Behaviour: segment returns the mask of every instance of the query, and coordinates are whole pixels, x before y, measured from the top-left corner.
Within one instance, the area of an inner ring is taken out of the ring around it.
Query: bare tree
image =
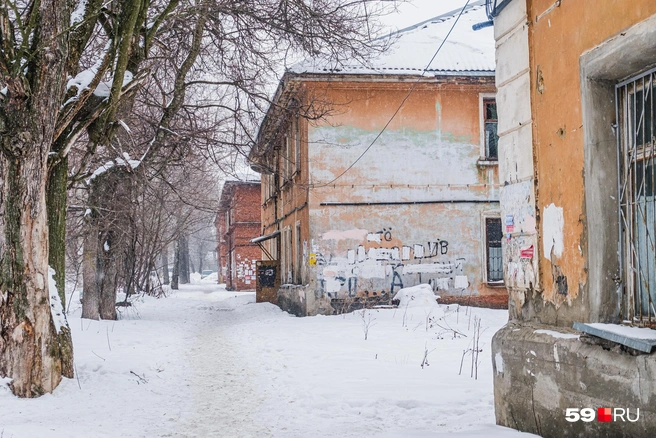
[[[0,95],[0,172],[3,182],[0,202],[4,214],[0,215],[0,376],[10,376],[14,393],[27,398],[54,390],[63,375],[72,376],[72,345],[66,324],[57,322],[51,313],[50,300],[64,301],[66,183],[86,181],[94,171],[94,158],[99,154],[124,159],[121,150],[132,141],[123,124],[133,112],[140,90],[146,90],[152,118],[143,123],[149,139],[139,160],[153,168],[186,155],[193,137],[177,132],[182,120],[192,129],[201,110],[213,110],[220,138],[206,137],[221,146],[232,146],[244,154],[252,139],[252,130],[268,103],[266,83],[290,53],[320,55],[338,62],[343,59],[362,59],[367,51],[382,45],[371,38],[371,26],[365,26],[376,3],[372,0],[290,0],[227,0],[222,2],[171,0],[120,0],[112,3],[99,0],[44,2],[33,0],[0,0],[0,64],[2,88]],[[117,235],[110,229],[102,231],[108,239],[95,242],[95,256],[85,255],[85,269],[94,270],[102,262],[105,269],[117,259],[104,246]],[[102,201],[94,191],[114,182],[113,172],[130,180],[130,169],[116,166],[89,188],[89,198]],[[49,289],[49,261],[53,268],[58,293]],[[208,148],[207,154],[220,158],[227,155],[222,148]],[[91,223],[100,218],[111,224],[111,219],[92,211]],[[196,96],[192,111],[187,97]],[[130,192],[117,187],[117,193]]]

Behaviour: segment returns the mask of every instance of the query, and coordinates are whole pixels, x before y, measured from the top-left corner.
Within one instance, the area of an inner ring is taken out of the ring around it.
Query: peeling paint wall
[[[507,231],[504,241],[505,273],[509,291],[510,322],[492,338],[496,423],[548,437],[575,436],[612,436],[651,437],[656,426],[652,413],[656,360],[654,354],[640,354],[619,344],[591,336],[581,337],[571,329],[573,322],[622,323],[622,282],[619,274],[619,241],[617,151],[615,132],[615,84],[656,65],[656,3],[652,0],[575,1],[533,0],[511,0],[494,21],[497,44],[497,75],[500,146],[501,212]],[[582,406],[617,406],[640,409],[641,419],[635,423],[567,422],[563,413],[566,408]]]
[[[502,185],[500,198],[503,232],[504,276],[509,294],[509,306],[511,318],[520,317],[529,292],[540,287],[538,234],[536,227],[538,219],[534,174],[532,123],[530,84],[528,22],[525,0],[516,0],[511,2],[495,20],[495,38],[497,42],[497,70],[496,74],[499,142],[499,177]]]
[[[512,318],[535,319],[539,322],[569,326],[576,320],[597,319],[616,311],[616,304],[606,312],[598,302],[590,302],[602,287],[605,301],[614,293],[616,273],[610,272],[611,263],[604,259],[604,269],[596,269],[589,262],[606,256],[589,253],[589,221],[613,228],[609,231],[596,229],[594,237],[608,239],[608,244],[601,250],[596,246],[594,251],[609,254],[616,252],[616,219],[611,212],[608,218],[587,217],[588,211],[606,215],[612,208],[598,208],[600,193],[586,192],[585,179],[594,185],[608,185],[605,189],[616,190],[606,181],[616,181],[614,141],[598,145],[585,145],[581,74],[582,56],[607,42],[622,37],[622,31],[656,13],[656,3],[649,0],[626,2],[565,1],[555,4],[553,0],[512,0],[495,20],[495,37],[497,41],[497,96],[499,119],[499,140],[501,195],[501,213],[507,229],[504,241],[505,275],[509,289]],[[610,133],[610,126],[615,117],[613,113],[603,117],[603,124],[588,122],[587,126]],[[599,278],[593,280],[595,290],[590,290],[588,275],[591,269]],[[591,307],[596,308],[594,316],[588,313]],[[605,157],[596,160],[585,156]],[[650,50],[635,47],[645,53]]]
[[[491,78],[462,84],[448,83],[422,84],[407,101],[397,117],[364,155],[364,151],[374,140],[407,94],[412,84],[375,82],[367,83],[314,83],[314,90],[336,102],[349,102],[337,109],[327,122],[310,124],[308,128],[308,159],[310,172],[308,261],[311,286],[334,298],[395,293],[400,288],[429,282],[440,295],[507,295],[504,288],[487,287],[486,270],[484,217],[499,217],[498,200],[497,165],[481,164],[480,106],[482,94],[494,93]],[[357,164],[342,175],[353,162]]]
[[[341,232],[332,229],[317,235],[311,241],[311,250],[316,261],[312,269],[314,282],[318,289],[334,298],[340,298],[364,295],[373,296],[395,292],[404,287],[425,283],[431,284],[441,295],[476,295],[506,291],[489,289],[483,281],[481,269],[485,264],[483,250],[480,243],[484,241],[483,230],[480,223],[486,204],[430,204],[424,205],[390,206],[325,206],[311,212],[311,230],[342,228]],[[356,226],[351,230],[344,229],[351,226]],[[371,229],[360,228],[366,226]]]

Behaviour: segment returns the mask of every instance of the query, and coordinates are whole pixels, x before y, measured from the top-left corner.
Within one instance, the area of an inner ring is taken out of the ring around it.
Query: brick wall
[[[251,239],[260,236],[261,226],[260,220],[261,210],[260,183],[228,181],[224,186],[221,198],[221,209],[217,217],[217,236],[219,248],[219,263],[225,273],[222,278],[228,288],[232,290],[255,290],[255,262],[261,259],[261,251],[259,246],[250,243]]]

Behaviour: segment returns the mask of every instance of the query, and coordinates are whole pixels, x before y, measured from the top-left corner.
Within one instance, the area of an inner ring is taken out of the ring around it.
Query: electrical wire
[[[382,129],[356,160],[351,164],[341,173],[329,182],[317,185],[310,184],[310,187],[315,188],[319,188],[329,186],[331,185],[345,174],[358,163],[371,148],[387,129],[398,114],[417,87],[420,81],[428,70],[449,37],[471,0],[467,0],[445,37],[422,72],[419,78],[414,83],[408,93]]]

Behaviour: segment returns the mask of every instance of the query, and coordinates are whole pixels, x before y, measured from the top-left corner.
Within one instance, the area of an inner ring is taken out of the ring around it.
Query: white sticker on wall
[[[454,284],[454,288],[459,289],[464,289],[468,287],[469,285],[468,281],[467,276],[456,276],[455,279]]]
[[[544,257],[550,260],[552,252],[557,258],[562,256],[564,246],[563,241],[563,229],[564,225],[563,208],[555,206],[552,202],[549,206],[545,207],[542,219],[543,227],[543,231],[542,235],[543,241]]]

